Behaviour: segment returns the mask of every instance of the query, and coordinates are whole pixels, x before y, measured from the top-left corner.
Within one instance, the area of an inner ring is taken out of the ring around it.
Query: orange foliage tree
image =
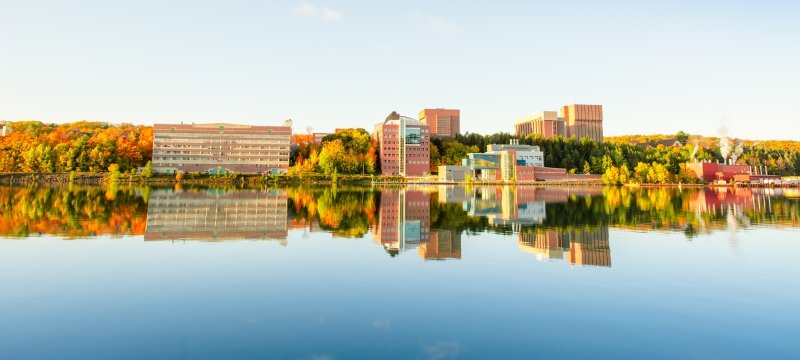
[[[0,172],[20,172],[43,173],[79,171],[103,172],[112,164],[118,164],[123,173],[142,166],[151,159],[153,142],[153,127],[128,124],[112,125],[107,123],[82,121],[57,125],[31,121],[8,123],[11,131],[7,136],[0,138]]]

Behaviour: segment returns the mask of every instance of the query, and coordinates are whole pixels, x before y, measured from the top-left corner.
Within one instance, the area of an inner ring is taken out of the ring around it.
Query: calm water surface
[[[491,187],[333,188],[234,189],[117,187],[77,188],[0,187],[0,359],[104,359],[203,358],[328,359],[371,358],[428,359],[479,358],[795,358],[800,351],[800,193],[780,190],[714,190]]]

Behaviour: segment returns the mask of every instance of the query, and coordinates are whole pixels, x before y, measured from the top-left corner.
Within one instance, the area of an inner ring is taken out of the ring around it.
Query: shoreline
[[[309,185],[316,186],[347,185],[380,186],[415,185],[487,186],[570,187],[574,186],[597,187],[613,186],[598,180],[556,180],[513,182],[491,181],[474,181],[466,182],[440,181],[427,178],[420,179],[416,178],[387,177],[363,175],[340,175],[335,177],[319,174],[312,174],[301,176],[277,175],[234,175],[216,176],[188,174],[178,181],[174,176],[157,175],[147,180],[136,175],[121,174],[116,184],[134,184],[164,186],[177,185],[250,185]],[[111,184],[109,173],[62,173],[46,174],[24,173],[0,173],[0,185],[64,185],[68,184],[91,185]],[[800,184],[723,184],[626,184],[618,187],[641,188],[674,187],[685,188],[714,188],[721,187],[748,188],[799,188]]]

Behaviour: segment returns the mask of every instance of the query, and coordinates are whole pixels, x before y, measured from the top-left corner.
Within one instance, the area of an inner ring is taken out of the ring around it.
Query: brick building
[[[544,111],[518,119],[515,123],[515,133],[518,138],[522,138],[532,135],[538,135],[546,139],[551,139],[559,136],[564,137],[566,134],[564,120],[558,116],[557,112],[553,111]]]
[[[593,105],[574,104],[562,106],[559,113],[552,111],[545,111],[521,118],[516,121],[514,126],[516,136],[520,138],[532,135],[538,135],[547,139],[551,139],[559,136],[564,137],[574,137],[579,139],[587,137],[597,142],[603,142],[603,116],[602,105]]]
[[[574,137],[578,139],[586,137],[590,138],[596,142],[603,143],[603,114],[602,105],[592,105],[574,104],[562,106],[560,115],[563,119],[567,137]]]
[[[427,126],[428,124],[431,137],[455,137],[455,135],[460,133],[460,110],[456,109],[445,109],[439,108],[437,109],[424,109],[419,112],[419,122]]]
[[[375,126],[373,137],[378,144],[380,169],[383,175],[424,176],[430,172],[430,140],[429,127],[410,117],[400,116],[397,112],[392,112],[385,121]]]

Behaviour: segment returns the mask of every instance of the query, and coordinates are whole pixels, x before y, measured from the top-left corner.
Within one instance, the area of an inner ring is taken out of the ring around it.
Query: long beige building
[[[219,124],[155,124],[152,163],[156,173],[196,172],[217,174],[224,173],[285,173],[289,166],[291,126],[255,126],[217,123]]]

